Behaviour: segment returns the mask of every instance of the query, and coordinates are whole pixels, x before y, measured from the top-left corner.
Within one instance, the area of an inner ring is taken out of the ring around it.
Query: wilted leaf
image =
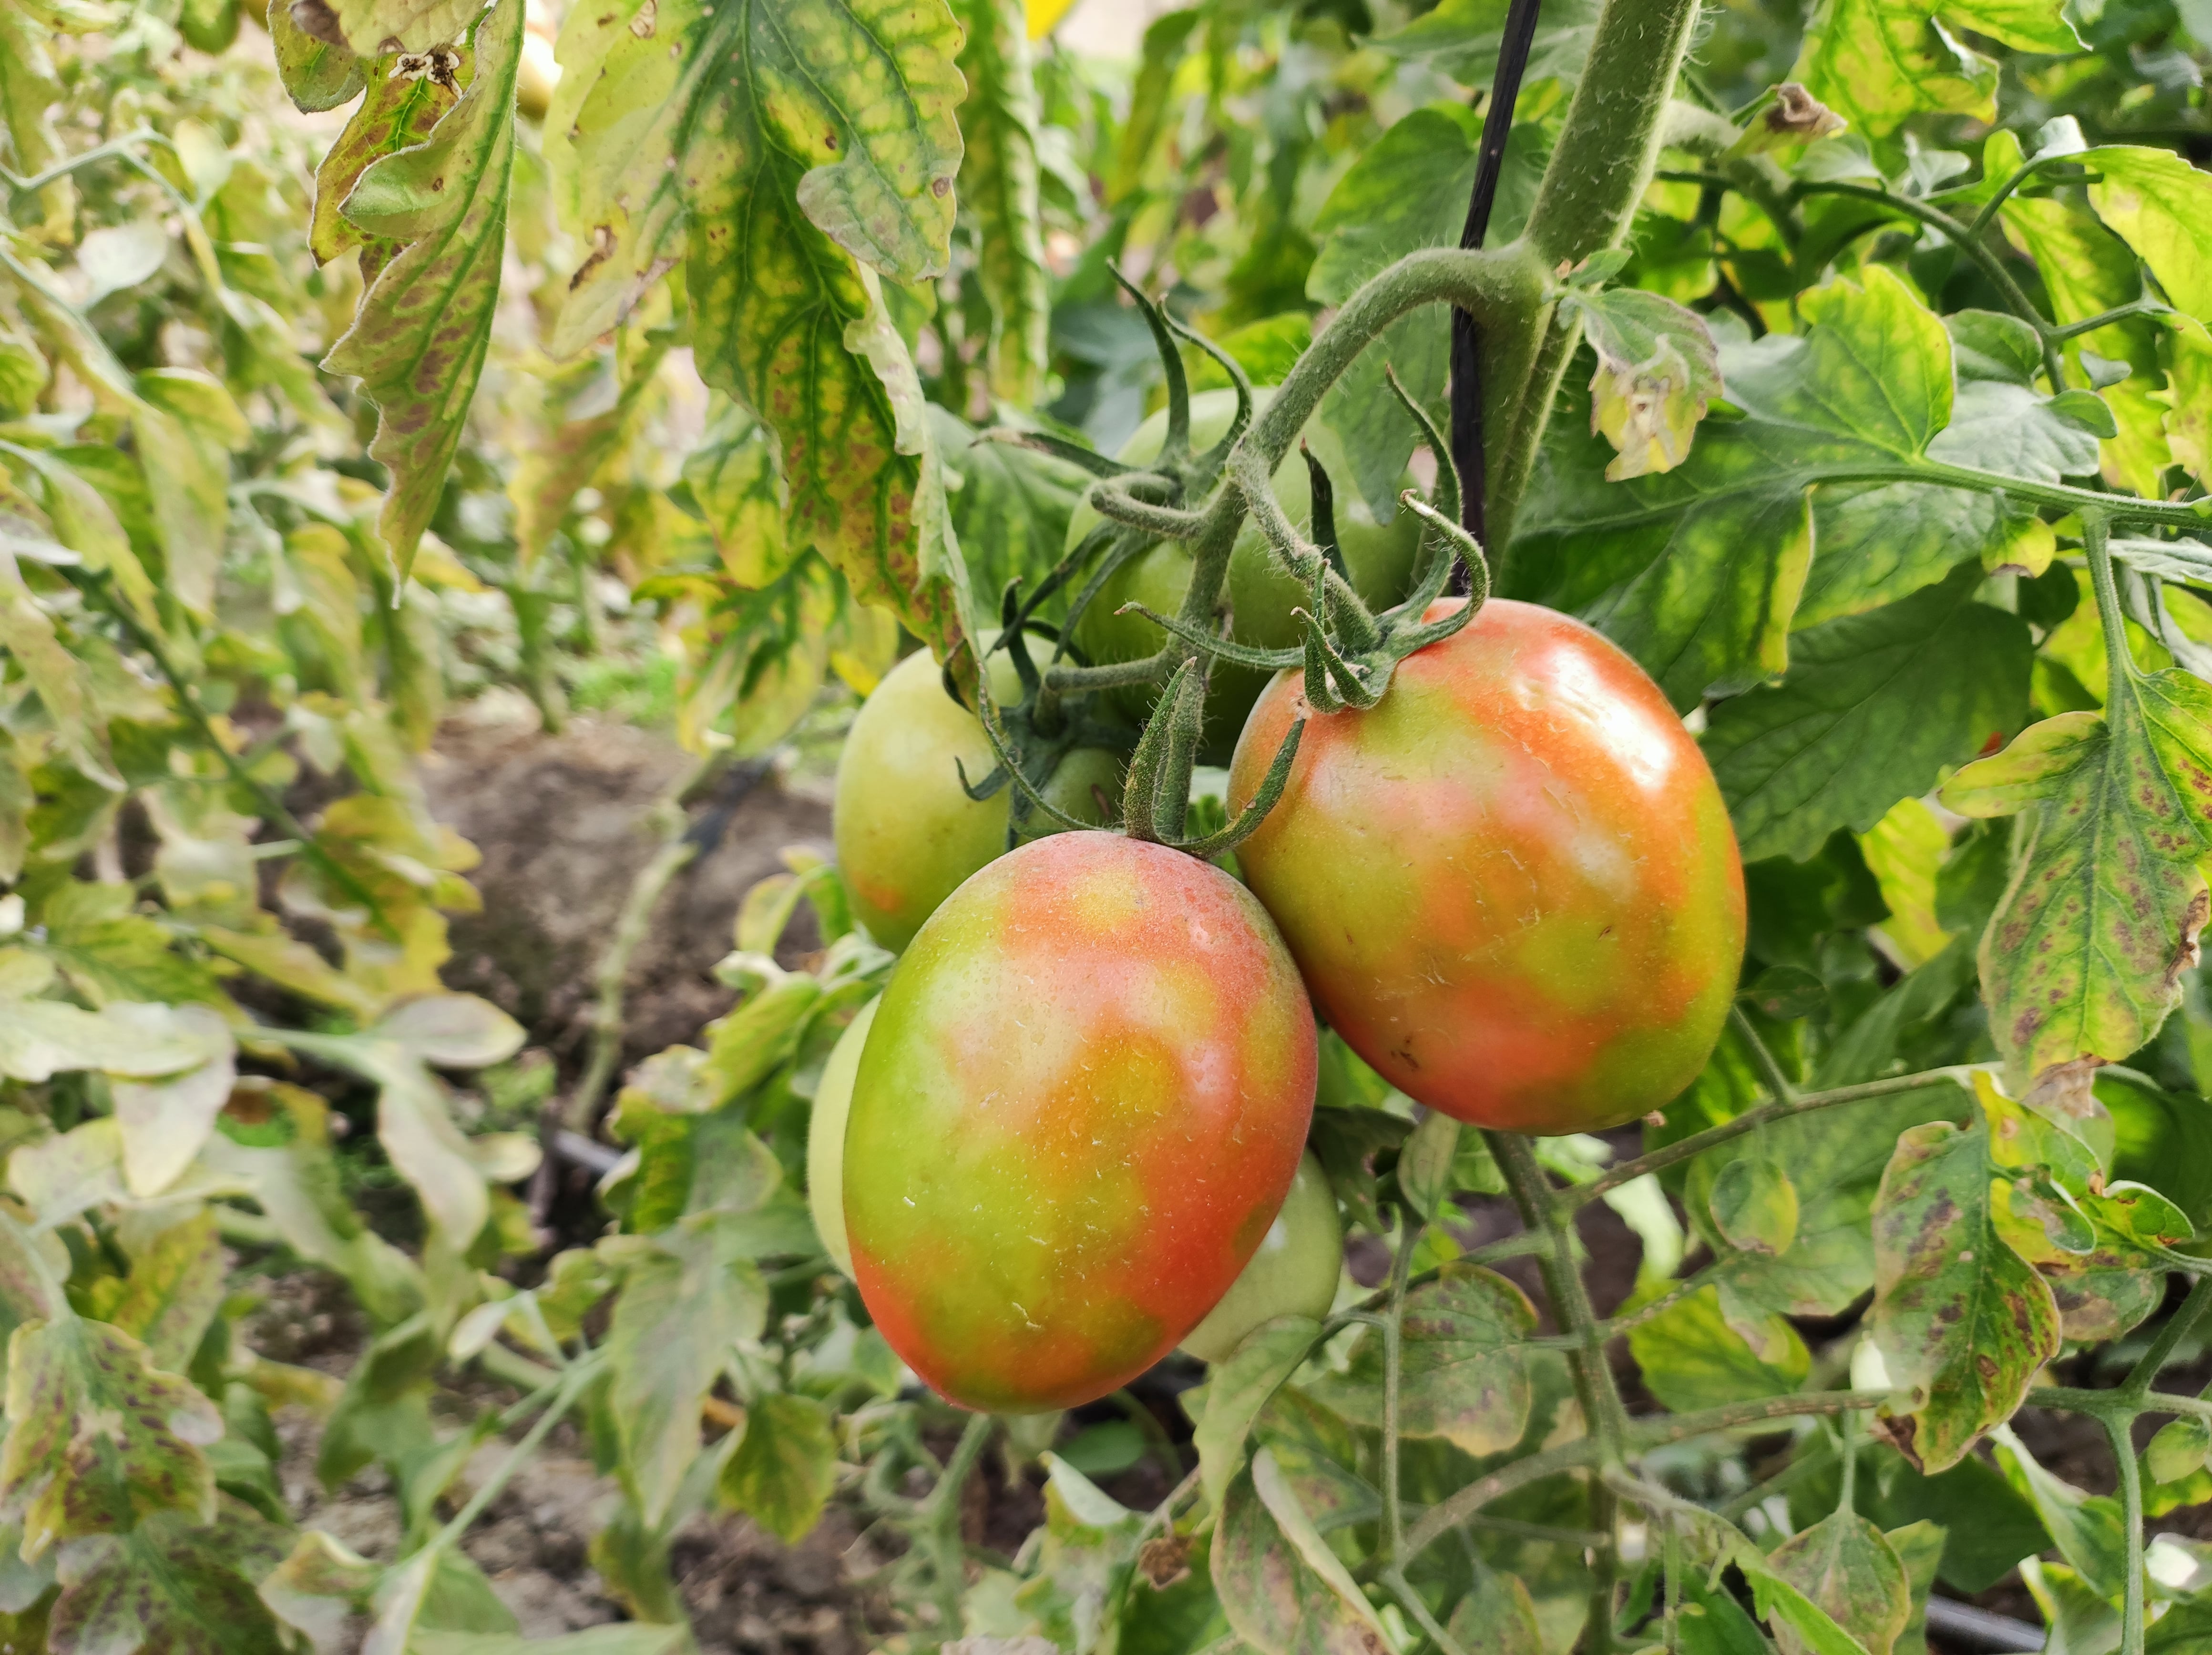
[[[483,10],[483,0],[293,0],[293,18],[302,31],[313,39],[343,46],[359,57],[376,57],[397,51],[418,54],[458,38]]]
[[[1590,431],[1604,435],[1619,456],[1606,469],[1608,482],[1670,470],[1686,457],[1698,423],[1723,386],[1717,348],[1701,318],[1664,296],[1631,288],[1575,293],[1567,305],[1578,314],[1598,360],[1591,384]]]
[[[317,112],[340,106],[359,94],[365,83],[365,73],[359,58],[345,46],[317,39],[301,29],[292,13],[292,0],[269,0],[265,19],[280,77],[296,107],[305,112]]]
[[[395,58],[372,58],[365,70],[348,54],[356,80],[365,76],[367,94],[318,166],[308,246],[318,263],[327,264],[357,248],[365,251],[362,266],[364,284],[370,283],[397,248],[389,242],[375,242],[342,213],[343,205],[372,162],[426,142],[459,95],[454,74],[403,73]],[[471,66],[465,57],[454,64],[455,75]],[[343,51],[317,44],[326,53]]]

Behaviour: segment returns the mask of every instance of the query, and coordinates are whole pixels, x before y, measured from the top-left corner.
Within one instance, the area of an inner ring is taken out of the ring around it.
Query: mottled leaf
[[[65,1549],[58,1563],[62,1593],[52,1607],[47,1648],[55,1655],[283,1655],[290,1648],[270,1611],[255,1591],[255,1584],[285,1558],[286,1532],[235,1500],[225,1500],[211,1525],[196,1525],[173,1512],[158,1513],[132,1534]]]
[[[2175,306],[2202,321],[2212,320],[2212,176],[2193,166],[2186,157],[2166,149],[2135,146],[2101,146],[2074,157],[2101,177],[2088,185],[2089,200],[2100,216],[2142,259]]]
[[[1390,1643],[1374,1610],[1296,1500],[1271,1452],[1263,1448],[1231,1485],[1223,1505],[1212,1552],[1212,1578],[1231,1625],[1243,1642],[1263,1655],[1387,1655]]]
[[[351,326],[324,360],[326,372],[357,376],[379,411],[378,432],[369,451],[392,475],[379,521],[379,533],[403,579],[442,492],[485,359],[499,288],[514,144],[513,107],[523,23],[521,0],[497,0],[474,32],[474,76],[425,142],[372,161],[343,201],[343,217],[367,236],[405,244],[375,275]]]
[[[2046,0],[1826,0],[1809,22],[1791,79],[1802,82],[1812,95],[1871,135],[1887,133],[1912,113],[1931,110],[1990,117],[1994,114],[1995,66],[1961,45],[1945,24],[1963,27],[2029,52],[2074,53],[2081,46],[2057,4]]]
[[[1962,815],[1984,817],[2015,815],[2013,880],[1981,943],[1981,979],[1994,1039],[2018,1074],[2030,1077],[2084,1056],[2123,1059],[2147,1042],[2179,998],[2179,972],[2194,959],[2194,940],[2206,917],[2206,885],[2197,864],[2212,846],[2212,686],[2178,669],[2146,676],[2129,670],[2109,687],[2104,712],[2069,712],[2029,728],[2002,753],[1966,767],[1943,786],[1942,802]]]
[[[483,0],[293,0],[292,19],[308,37],[348,49],[358,57],[371,58],[401,52],[422,55],[431,47],[456,40],[484,10]]]
[[[1838,1511],[1784,1542],[1767,1559],[1774,1572],[1794,1585],[1861,1644],[1869,1655],[1889,1655],[1911,1616],[1910,1586],[1904,1566],[1881,1531],[1855,1511]],[[1774,1623],[1782,1655],[1805,1655],[1811,1646],[1785,1616]]]
[[[202,1449],[222,1436],[224,1424],[214,1405],[186,1380],[151,1369],[144,1345],[113,1327],[71,1317],[19,1326],[9,1341],[5,1440],[0,1443],[0,1508],[23,1521],[25,1556],[36,1557],[58,1539],[129,1531],[156,1512],[175,1511],[203,1524],[216,1515],[215,1476]]]
[[[225,1297],[226,1258],[212,1209],[203,1209],[198,1215],[163,1228],[134,1254],[127,1276],[102,1278],[94,1284],[93,1306],[100,1319],[143,1342],[154,1367],[182,1373]]]
[[[1048,366],[1051,294],[1042,238],[1037,134],[1042,124],[1021,0],[963,0],[959,11],[967,38],[957,63],[969,88],[959,111],[959,130],[966,149],[957,175],[962,198],[978,222],[978,275],[992,318],[985,351],[991,394],[999,400],[1025,409],[1038,403]]]
[[[1762,1331],[1764,1349],[1755,1349],[1724,1317],[1718,1290],[1706,1287],[1630,1331],[1627,1343],[1649,1391],[1670,1409],[1686,1412],[1758,1397],[1789,1394],[1802,1387],[1809,1373],[1810,1354],[1795,1330],[1777,1316]]]
[[[372,58],[364,71],[356,64],[355,74],[366,87],[366,94],[318,167],[308,246],[319,263],[326,264],[356,248],[365,251],[362,264],[364,283],[371,282],[397,248],[390,241],[374,240],[340,210],[368,167],[380,159],[425,142],[459,96],[455,76],[471,65],[464,57],[452,75],[402,71],[398,58]]]
[[[1575,294],[1563,308],[1577,313],[1598,361],[1590,385],[1590,428],[1618,451],[1605,473],[1607,482],[1670,470],[1683,461],[1711,399],[1723,391],[1717,348],[1701,318],[1668,298],[1633,288],[1607,288]]]
[[[1204,1413],[1197,1420],[1193,1445],[1198,1452],[1207,1498],[1218,1509],[1231,1482],[1244,1464],[1246,1443],[1255,1421],[1277,1391],[1305,1360],[1321,1335],[1320,1324],[1304,1316],[1285,1316],[1269,1320],[1249,1333],[1226,1361],[1212,1366],[1207,1385]]]
[[[1720,1234],[1736,1249],[1774,1257],[1786,1252],[1795,1240],[1800,1209],[1797,1191],[1784,1167],[1755,1154],[1731,1162],[1715,1177],[1708,1203]]]
[[[1940,1122],[1913,1127],[1899,1137],[1872,1215],[1877,1274],[1870,1325],[1893,1384],[1915,1397],[1911,1414],[1890,1424],[1893,1434],[1920,1469],[1939,1471],[1958,1462],[1984,1429],[2011,1416],[2044,1363],[2058,1353],[2059,1316],[2047,1283],[2003,1241],[1993,1222],[1987,1130],[1979,1120],[1966,1130]]]
[[[361,59],[349,48],[313,37],[302,29],[293,15],[291,0],[269,0],[265,19],[280,77],[295,105],[304,112],[317,112],[340,106],[361,93],[367,81]]]
[[[1501,1452],[1519,1440],[1528,1420],[1532,1393],[1524,1341],[1536,1325],[1534,1307],[1517,1287],[1490,1270],[1456,1261],[1443,1265],[1436,1277],[1407,1293],[1401,1326],[1400,1426],[1406,1436],[1444,1438],[1473,1455]],[[1380,1332],[1370,1328],[1361,1334],[1345,1373],[1316,1385],[1316,1395],[1356,1422],[1379,1426],[1383,1364]]]

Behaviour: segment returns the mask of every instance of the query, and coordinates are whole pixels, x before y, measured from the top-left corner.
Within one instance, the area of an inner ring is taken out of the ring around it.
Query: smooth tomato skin
[[[1139,554],[1106,581],[1073,631],[1074,641],[1093,662],[1134,660],[1155,652],[1165,639],[1161,627],[1141,615],[1115,613],[1132,601],[1166,615],[1177,611],[1189,585],[1193,561],[1188,546],[1167,541]],[[1335,484],[1334,512],[1347,573],[1364,601],[1378,610],[1399,601],[1410,582],[1419,542],[1420,524],[1402,508],[1386,523],[1376,523],[1355,489],[1334,433],[1316,421],[1305,434]],[[1295,611],[1310,606],[1310,595],[1278,567],[1261,530],[1248,518],[1232,549],[1227,592],[1235,640],[1257,647],[1282,648],[1301,644],[1304,635]],[[1217,663],[1209,682],[1206,739],[1212,763],[1224,760],[1267,677],[1265,672]],[[1226,433],[1235,410],[1233,391],[1201,391],[1191,399],[1193,447],[1202,452]],[[1310,531],[1310,480],[1304,458],[1293,449],[1272,479],[1278,498],[1292,523]],[[1166,416],[1163,409],[1141,424],[1117,456],[1127,464],[1141,464],[1156,458],[1165,442]],[[1123,716],[1139,723],[1149,711],[1154,690],[1115,691],[1113,701]],[[1066,546],[1072,550],[1100,519],[1085,500],[1071,516]],[[1273,389],[1255,393],[1255,408],[1264,409]]]
[[[1324,1319],[1333,1305],[1343,1262],[1343,1228],[1329,1181],[1318,1160],[1309,1151],[1302,1157],[1291,1190],[1258,1249],[1224,1297],[1183,1339],[1180,1349],[1211,1364],[1225,1361],[1249,1333],[1267,1321],[1288,1314]]]
[[[810,1213],[825,1252],[841,1272],[849,1276],[853,1269],[842,1203],[842,1171],[845,1136],[854,1086],[862,1050],[881,1000],[879,995],[860,1008],[833,1046],[822,1070],[810,1117],[806,1161]]]
[[[1026,1412],[1073,1406],[1111,1392],[1165,1355],[1222,1299],[1261,1243],[1292,1183],[1313,1109],[1318,1050],[1310,1006],[1289,954],[1256,900],[1218,869],[1158,846],[1093,830],[1054,835],[1010,852],[974,877],[926,924],[894,973],[861,1056],[845,1139],[844,1209],[856,1282],[878,1327],[906,1363],[946,1398],[979,1411]]]
[[[1416,1100],[1475,1125],[1541,1135],[1600,1130],[1665,1106],[1692,1081],[1714,1047],[1738,980],[1747,925],[1742,872],[1726,807],[1700,749],[1654,683],[1618,647],[1578,621],[1539,606],[1492,598],[1460,633],[1406,659],[1378,706],[1310,719],[1285,797],[1237,853],[1246,880],[1279,924],[1323,1015],[1364,1060]],[[1253,711],[1231,767],[1231,810],[1249,801],[1283,736],[1306,708],[1297,674],[1279,674]],[[1432,605],[1433,618],[1464,600]]]
[[[839,867],[851,893],[856,916],[878,943],[895,952],[904,949],[932,912],[972,873],[1005,852],[1011,795],[1006,789],[980,803],[967,797],[955,761],[975,783],[990,774],[997,761],[978,718],[944,693],[940,668],[926,650],[903,658],[879,683],[858,713],[839,760],[832,828]],[[1067,755],[1042,791],[1054,805],[1081,820],[1103,821],[1091,791],[1095,784],[1114,800],[1121,786],[1120,761],[1102,749],[1079,749]],[[994,696],[1009,702],[1020,695],[1018,675],[1007,655],[989,658]]]

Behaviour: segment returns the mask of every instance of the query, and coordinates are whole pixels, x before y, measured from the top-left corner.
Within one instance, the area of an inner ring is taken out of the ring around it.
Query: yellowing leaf
[[[473,39],[475,72],[462,96],[441,118],[428,141],[369,163],[344,201],[344,216],[366,235],[406,244],[377,274],[349,330],[324,359],[326,371],[357,376],[379,411],[378,431],[368,452],[392,470],[392,479],[379,519],[380,534],[403,579],[444,488],[488,349],[503,255],[514,141],[513,107],[523,21],[522,0],[500,0],[479,23]]]

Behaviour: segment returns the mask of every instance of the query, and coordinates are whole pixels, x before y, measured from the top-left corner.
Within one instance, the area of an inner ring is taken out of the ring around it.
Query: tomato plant
[[[1909,1655],[1963,1644],[1978,1595],[2057,1651],[2180,1655],[2203,1641],[2212,1013],[2200,964],[2212,754],[2209,21],[2200,1],[1194,0],[1102,46],[1115,7],[1040,0],[0,0],[0,1305],[11,1331],[0,1464],[0,1643],[59,1652],[219,1649],[507,1655],[522,1626],[482,1520],[557,1428],[589,1439],[593,1628],[547,1646],[641,1655],[714,1644],[690,1547],[731,1513],[793,1542],[838,1512],[885,1647],[1109,1651]],[[429,754],[505,708],[646,724],[681,752],[570,1040],[452,988],[477,853],[438,813]],[[800,848],[736,911],[720,1017],[625,1072],[630,964],[746,786],[815,786],[842,743],[841,866]],[[277,1360],[249,1308],[269,1280],[340,1282],[360,1331],[335,1373]],[[393,1520],[371,1556],[301,1517],[299,1434],[331,1486],[377,1468]],[[1032,870],[1085,864],[1086,909],[1015,938],[994,927]],[[1115,1026],[1077,1076],[1090,1143],[1060,1131],[1043,1063]],[[1508,736],[1556,764],[1550,790],[1492,783]],[[1450,1088],[1392,1058],[1443,1046]],[[1545,900],[1502,912],[1516,862]]]

